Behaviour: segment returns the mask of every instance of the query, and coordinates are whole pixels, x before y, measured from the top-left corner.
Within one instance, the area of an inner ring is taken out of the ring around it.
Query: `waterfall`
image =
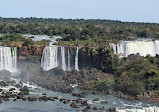
[[[159,40],[156,40],[155,42],[156,54],[159,54]]]
[[[12,57],[13,59],[12,58],[13,67],[13,71],[17,71],[17,48],[15,47],[10,49],[12,50]]]
[[[65,53],[65,47],[61,47],[61,52],[62,64],[62,68],[65,72],[66,70],[66,66]]]
[[[70,52],[68,48],[68,66],[67,70],[71,70],[70,64],[71,66],[70,62],[71,64],[70,59]]]
[[[131,109],[118,109],[117,112],[159,112],[159,108],[157,107],[141,107],[143,108],[135,109],[137,108]]]
[[[60,67],[65,71],[70,70],[73,68],[74,68],[79,71],[78,64],[78,52],[79,48],[77,46],[77,50],[75,51],[76,53],[75,57],[72,57],[70,54],[70,50],[69,48],[67,49],[66,50],[64,46],[59,46],[53,45],[55,46],[49,46],[44,48],[41,60],[41,66],[43,69],[43,70],[47,71],[53,68]],[[73,63],[71,63],[71,58],[74,58],[75,60],[75,64]]]
[[[131,54],[135,54],[139,53],[140,55],[145,57],[145,56],[149,55],[152,56],[156,56],[156,54],[159,54],[159,41],[157,40],[153,41],[122,41],[119,43],[115,45],[116,44],[111,43],[110,45],[113,49],[114,53],[115,54],[120,58],[124,57],[128,57]]]
[[[43,51],[42,59],[41,60],[41,67],[43,67],[43,69],[47,71],[58,66],[58,47],[57,46],[54,46],[50,47],[45,47]]]
[[[16,72],[17,70],[17,48],[15,47],[12,48],[8,47],[2,47],[1,45],[0,50],[0,71],[3,70],[7,70],[11,72]]]
[[[78,62],[78,56],[79,48],[77,47],[75,59],[75,70],[79,71]]]

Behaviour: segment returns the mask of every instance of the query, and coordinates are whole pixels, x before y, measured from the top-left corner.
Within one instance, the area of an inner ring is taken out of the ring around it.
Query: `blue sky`
[[[3,17],[34,17],[55,18],[69,18],[74,19],[78,18],[91,19],[108,19],[125,21],[146,22],[154,22],[159,23],[159,0],[0,0],[0,16]]]

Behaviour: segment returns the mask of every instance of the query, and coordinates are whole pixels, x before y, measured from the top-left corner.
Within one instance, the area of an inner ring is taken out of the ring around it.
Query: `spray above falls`
[[[70,50],[70,48],[69,47],[59,46],[53,45],[55,46],[48,46],[44,48],[41,61],[41,66],[43,69],[43,70],[47,71],[53,68],[60,67],[61,67],[64,71],[75,70],[79,71],[78,62],[78,48],[77,46],[77,50]]]
[[[149,41],[151,40],[145,40],[141,41],[121,41],[120,43],[116,44],[111,43],[110,45],[113,49],[114,53],[115,54],[120,58],[124,57],[128,57],[131,54],[135,54],[139,53],[139,55],[144,56],[144,57],[148,55],[152,56],[156,56],[156,54],[159,54],[159,40],[151,41],[153,40]]]
[[[0,72],[2,70],[6,70],[12,72],[16,72],[17,70],[17,48],[15,47],[4,47],[0,46]]]

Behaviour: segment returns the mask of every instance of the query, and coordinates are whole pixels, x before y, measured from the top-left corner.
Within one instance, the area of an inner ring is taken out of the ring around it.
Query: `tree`
[[[144,91],[149,90],[158,89],[159,79],[159,71],[157,70],[158,68],[147,60],[143,59],[139,59],[141,60],[132,61],[126,62],[118,67],[119,78],[119,82],[121,89],[122,92],[135,96],[135,95],[139,95],[143,93]]]

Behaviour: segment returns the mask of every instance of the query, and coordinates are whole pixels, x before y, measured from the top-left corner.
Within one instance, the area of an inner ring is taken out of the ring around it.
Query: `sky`
[[[159,0],[0,0],[0,16],[3,17],[34,17],[53,18],[57,18],[76,19],[106,19],[117,20],[133,22],[144,22],[159,23]]]

